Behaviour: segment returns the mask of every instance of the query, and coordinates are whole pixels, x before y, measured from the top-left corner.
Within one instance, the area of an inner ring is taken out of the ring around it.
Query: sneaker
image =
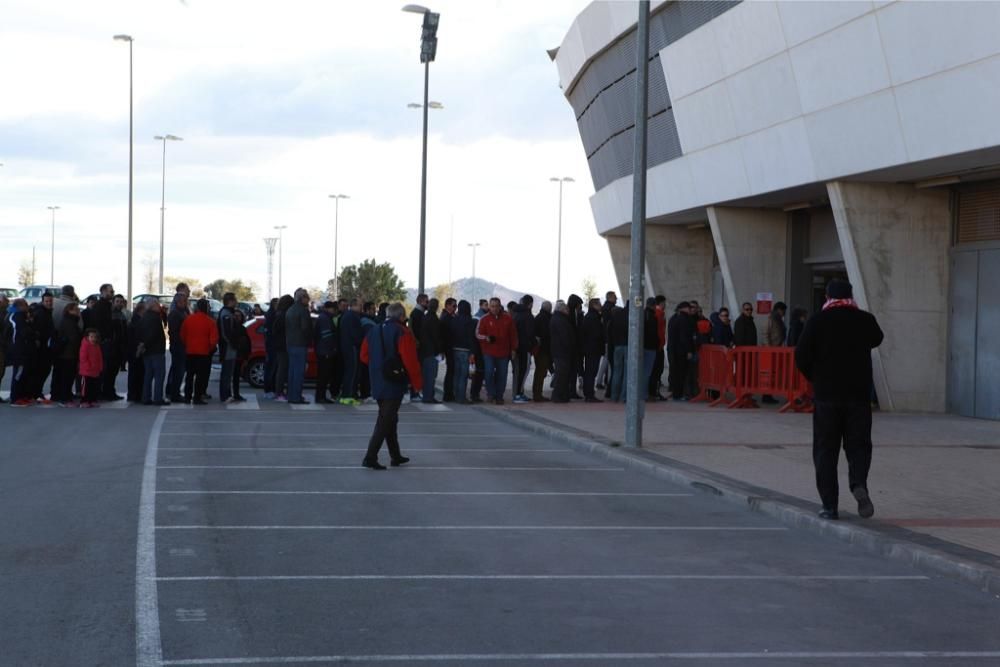
[[[288,400],[286,396],[282,395],[278,395],[273,399],[277,402],[288,402]]]
[[[26,407],[34,405],[34,401],[26,399],[19,399],[11,403],[11,407]]]
[[[529,403],[530,401],[525,395],[519,395],[514,397],[512,402],[516,404],[520,404]]]
[[[818,514],[819,518],[829,520],[839,520],[839,515],[837,509],[831,509],[823,508]]]
[[[52,405],[53,401],[43,396],[36,399],[36,402],[41,405]]]
[[[239,401],[235,398],[233,397],[229,397],[227,398],[222,400],[222,403],[227,405],[236,403]]]
[[[96,408],[100,405],[96,402],[90,401],[92,402],[87,402],[81,403],[80,407],[85,408]]]
[[[865,487],[859,486],[852,489],[852,493],[858,504],[858,513],[861,518],[869,518],[873,516],[874,512],[874,507],[868,491]]]
[[[341,398],[338,402],[342,405],[351,406],[355,406],[360,404],[359,400],[352,398]]]

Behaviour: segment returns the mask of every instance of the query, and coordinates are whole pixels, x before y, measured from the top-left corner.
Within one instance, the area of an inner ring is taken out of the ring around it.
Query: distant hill
[[[462,278],[452,282],[453,288],[452,293],[444,296],[450,296],[460,300],[464,299],[469,301],[473,306],[474,313],[478,306],[478,299],[483,298],[499,297],[504,305],[510,301],[519,301],[526,292],[512,289],[494,282],[477,277],[474,281],[472,278]],[[407,303],[415,303],[417,292],[416,288],[407,288]],[[544,299],[536,294],[532,294],[536,310],[538,306]],[[432,297],[438,296],[435,292],[437,286],[427,288],[428,295]]]

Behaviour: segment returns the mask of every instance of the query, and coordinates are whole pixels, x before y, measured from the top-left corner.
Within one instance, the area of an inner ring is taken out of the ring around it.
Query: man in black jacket
[[[567,403],[570,399],[570,383],[572,376],[572,365],[575,359],[576,335],[571,322],[571,312],[566,303],[558,300],[555,306],[555,312],[552,316],[550,324],[551,351],[554,367],[554,375],[552,397],[552,403]]]
[[[524,386],[528,371],[528,363],[532,350],[535,346],[536,340],[534,329],[534,319],[532,315],[533,299],[530,295],[524,295],[521,299],[520,304],[514,308],[513,318],[518,337],[518,346],[514,358],[514,376],[513,403],[525,403],[530,402],[524,392]]]
[[[550,369],[552,361],[551,349],[550,323],[552,315],[552,304],[548,301],[543,301],[540,308],[540,312],[535,316],[533,329],[538,345],[534,360],[535,364],[532,386],[532,400],[536,402],[545,402],[549,400],[543,396],[544,386],[544,380]]]
[[[595,381],[601,358],[606,348],[606,340],[602,321],[601,304],[599,299],[593,297],[588,304],[588,312],[584,317],[581,331],[583,362],[584,360],[583,390],[585,402],[592,403],[604,402],[595,396]]]
[[[455,316],[457,308],[457,302],[455,298],[447,297],[444,303],[444,307],[440,316],[440,331],[446,367],[443,388],[443,401],[452,402],[456,400],[455,389],[455,383],[454,344],[452,340],[452,331],[451,322]]]
[[[140,322],[140,335],[144,373],[142,400],[144,405],[170,405],[164,400],[165,364],[166,340],[161,306],[157,298],[150,296],[145,299],[146,309]]]
[[[879,346],[884,338],[875,316],[858,308],[853,299],[852,286],[846,281],[834,280],[827,286],[827,300],[821,312],[814,315],[805,326],[795,352],[797,367],[813,383],[815,398],[813,454],[817,486],[823,507],[819,516],[828,519],[837,519],[839,490],[837,469],[840,449],[842,443],[848,463],[849,473],[849,487],[858,504],[858,512],[861,517],[870,518],[875,511],[866,485],[872,457],[871,429],[872,425],[871,398],[872,376],[871,350]]]
[[[189,313],[187,292],[177,292],[174,297],[167,317],[168,333],[170,348],[170,366],[167,378],[167,386],[166,393],[169,401],[179,403],[184,401],[181,393],[182,385],[186,371],[186,350],[180,335],[181,328]]]
[[[675,401],[685,400],[685,385],[688,365],[693,356],[695,331],[689,302],[683,301],[678,304],[673,315],[667,323],[667,350],[669,363],[668,382],[670,393]]]
[[[334,403],[327,395],[327,390],[333,375],[333,368],[338,351],[338,332],[334,324],[333,318],[337,311],[337,304],[332,301],[325,302],[314,323],[314,345],[317,364],[317,372],[315,396],[315,404]]]
[[[432,404],[441,403],[435,397],[435,384],[442,355],[444,351],[441,333],[440,321],[437,312],[439,305],[438,299],[432,298],[427,301],[425,310],[419,327],[420,333],[418,355],[421,365],[423,383],[422,402],[426,404]]]
[[[753,316],[753,305],[748,302],[742,303],[742,311],[740,315],[736,320],[734,324],[734,331],[733,342],[734,346],[757,346],[758,342],[758,335],[756,325]]]
[[[53,306],[53,295],[47,291],[43,295],[40,302],[32,305],[30,309],[38,346],[32,371],[31,386],[35,398],[45,404],[52,402],[44,397],[44,385],[50,374],[53,366],[52,339],[55,332],[52,314]]]
[[[573,355],[569,378],[570,398],[577,399],[584,398],[577,393],[577,378],[583,374],[583,359],[581,341],[581,333],[584,315],[582,298],[575,294],[571,294],[565,302],[569,310],[568,314],[573,330]]]

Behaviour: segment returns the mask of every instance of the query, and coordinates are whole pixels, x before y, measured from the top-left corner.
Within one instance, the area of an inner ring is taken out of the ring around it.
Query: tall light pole
[[[420,235],[419,252],[418,293],[423,293],[425,288],[426,211],[427,167],[428,116],[429,104],[429,64],[435,60],[437,41],[436,34],[439,22],[439,14],[432,12],[426,7],[410,4],[402,8],[404,12],[418,13],[423,15],[421,48],[420,59],[425,66],[423,106],[422,180],[421,187]]]
[[[279,232],[278,242],[279,250],[279,260],[278,283],[278,287],[279,295],[282,291],[283,260],[283,230],[287,229],[288,225],[280,225],[273,228]]]
[[[47,207],[51,212],[51,243],[50,260],[51,264],[50,269],[50,285],[54,285],[54,255],[55,233],[55,211],[59,209],[59,206],[49,206]]]
[[[159,260],[159,294],[163,294],[164,290],[164,227],[165,217],[165,169],[166,147],[167,141],[182,141],[182,138],[171,134],[154,136],[154,140],[162,141],[163,145],[161,195],[160,245]]]
[[[572,177],[552,177],[548,180],[559,183],[558,229],[557,254],[557,280],[556,299],[558,300],[561,296],[561,252],[562,230],[562,212],[563,190],[563,184],[568,183],[575,182]]]
[[[127,303],[131,305],[133,296],[132,285],[133,261],[133,47],[133,39],[130,35],[120,34],[114,36],[114,40],[127,42],[129,46],[129,183],[128,206],[128,248],[127,271]]]
[[[274,298],[273,293],[273,258],[276,244],[278,243],[279,239],[278,237],[267,237],[263,239],[266,245],[267,257],[267,275],[268,301]]]
[[[342,199],[350,199],[348,195],[341,194],[333,195],[332,194],[327,196],[335,201],[335,206],[334,254],[334,279],[333,298],[339,298],[339,275],[338,252],[339,222],[339,201]]]
[[[482,244],[477,242],[475,243],[467,243],[468,247],[472,248],[472,288],[473,296],[475,296],[475,291],[476,287],[475,283],[476,279],[476,250]]]

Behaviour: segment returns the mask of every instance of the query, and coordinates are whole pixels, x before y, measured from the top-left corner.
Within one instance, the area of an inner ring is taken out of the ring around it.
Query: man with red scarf
[[[883,333],[873,315],[858,308],[854,300],[851,283],[836,279],[827,286],[827,300],[822,310],[807,321],[796,348],[795,357],[798,368],[813,385],[815,398],[813,454],[817,486],[823,507],[819,514],[821,518],[838,520],[838,460],[842,444],[849,465],[849,487],[858,504],[858,514],[865,518],[872,517],[874,510],[867,483],[872,456],[871,430],[872,426],[871,398],[872,378],[871,350],[879,346],[883,339]]]

